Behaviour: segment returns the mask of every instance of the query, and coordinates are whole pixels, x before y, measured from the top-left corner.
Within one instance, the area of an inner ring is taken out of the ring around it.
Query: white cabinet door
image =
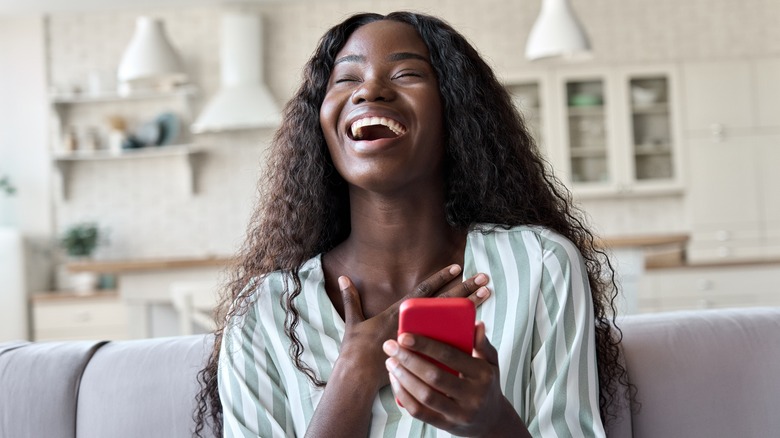
[[[621,184],[629,191],[634,192],[682,191],[682,175],[680,139],[680,115],[676,68],[670,65],[621,67],[616,83],[620,106],[618,111],[621,118],[619,143]]]
[[[753,71],[755,79],[755,85],[757,116],[757,126],[764,128],[780,128],[780,58],[773,58],[756,60],[753,64]]]
[[[760,169],[761,208],[764,224],[765,256],[770,257],[780,257],[780,136],[768,137],[761,146],[758,158]]]
[[[691,135],[722,137],[753,127],[755,119],[751,66],[747,61],[730,60],[722,61],[685,63],[682,68],[686,131]]]
[[[689,168],[689,189],[688,196],[694,229],[702,226],[706,228],[723,227],[739,224],[757,224],[760,217],[756,159],[754,155],[762,142],[761,138],[746,137],[733,138],[719,142],[708,139],[690,139],[688,143],[690,147]]]
[[[562,71],[558,74],[556,103],[558,111],[559,132],[562,136],[561,141],[563,149],[561,166],[568,182],[580,193],[617,192],[619,180],[618,174],[619,158],[616,153],[616,137],[618,130],[616,125],[615,110],[619,105],[609,72],[605,70]]]

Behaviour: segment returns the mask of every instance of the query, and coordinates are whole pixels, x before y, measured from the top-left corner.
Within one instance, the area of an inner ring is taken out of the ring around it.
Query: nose
[[[364,102],[385,101],[389,101],[395,98],[395,92],[385,81],[380,78],[371,78],[369,79],[365,79],[354,91],[352,95],[352,102],[356,104]]]

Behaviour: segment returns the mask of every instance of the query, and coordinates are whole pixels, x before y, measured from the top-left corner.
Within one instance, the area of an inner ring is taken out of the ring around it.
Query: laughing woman
[[[510,98],[487,65],[463,37],[440,19],[414,13],[359,14],[328,30],[306,67],[302,86],[285,108],[283,124],[275,137],[261,203],[252,222],[239,265],[224,301],[214,352],[203,372],[198,415],[200,433],[209,421],[217,434],[233,437],[483,436],[600,437],[625,369],[617,361],[619,338],[607,319],[616,291],[607,258],[594,247],[593,235],[583,226],[566,190],[551,175]],[[465,296],[478,306],[473,353],[469,355],[421,336],[404,335],[396,341],[398,307],[403,300],[415,296]],[[445,372],[420,357],[423,353],[460,372],[457,376]]]

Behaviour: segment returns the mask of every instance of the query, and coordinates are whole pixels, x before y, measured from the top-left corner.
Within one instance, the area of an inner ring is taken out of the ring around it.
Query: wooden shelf
[[[65,301],[81,300],[104,299],[117,299],[119,295],[118,291],[113,289],[101,289],[86,293],[78,293],[71,291],[59,291],[39,292],[32,294],[30,299],[34,302],[42,302]]]
[[[176,97],[191,97],[197,95],[198,89],[193,86],[185,86],[169,91],[138,91],[125,95],[121,95],[117,93],[111,93],[92,95],[94,94],[80,94],[58,95],[50,96],[51,103],[58,105],[65,105],[87,103],[104,103],[119,102],[131,100],[145,100],[160,99]]]
[[[216,257],[194,258],[165,259],[127,260],[97,261],[69,263],[66,268],[72,272],[123,273],[121,272],[143,271],[206,267],[215,267],[228,266],[235,261],[229,257]]]
[[[55,154],[53,159],[57,169],[60,180],[60,192],[62,199],[67,199],[69,194],[69,185],[70,173],[74,164],[80,162],[116,160],[161,158],[166,157],[181,157],[187,169],[182,182],[183,189],[190,194],[195,194],[197,189],[195,167],[198,157],[205,154],[205,150],[192,144],[175,145],[148,147],[124,150],[119,153],[102,150],[97,151],[66,153]]]

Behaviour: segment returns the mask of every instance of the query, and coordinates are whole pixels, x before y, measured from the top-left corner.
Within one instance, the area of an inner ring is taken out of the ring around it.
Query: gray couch
[[[610,426],[609,437],[780,437],[780,308],[763,308],[666,313],[626,317],[621,324],[624,334],[623,351],[631,382],[637,387],[641,410],[632,414],[624,402],[622,420]],[[0,343],[0,438],[47,437],[191,437],[196,375],[210,347],[208,336],[183,337],[111,342]]]

